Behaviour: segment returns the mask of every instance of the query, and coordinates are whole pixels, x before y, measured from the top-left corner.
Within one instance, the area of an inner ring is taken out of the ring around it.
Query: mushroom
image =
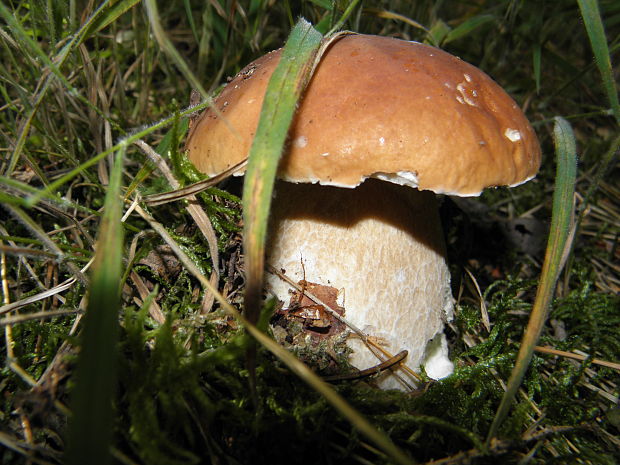
[[[486,186],[516,186],[534,177],[540,164],[541,153],[535,133],[517,105],[492,79],[475,67],[439,49],[418,43],[370,35],[347,35],[333,42],[323,55],[298,108],[289,133],[289,142],[280,164],[271,213],[267,262],[296,282],[304,281],[336,289],[346,320],[359,327],[391,353],[408,350],[407,365],[416,370],[422,364],[433,379],[447,376],[452,370],[443,333],[444,323],[452,318],[453,303],[443,237],[434,194],[477,196]],[[270,77],[281,55],[276,50],[255,61],[236,75],[215,100],[223,119],[209,109],[204,112],[191,131],[187,144],[189,159],[203,172],[213,176],[247,157],[258,122],[262,101]],[[377,364],[377,359],[358,338],[350,337],[351,363],[361,370]],[[268,275],[267,285],[281,301],[288,301],[291,287],[277,275]],[[388,372],[380,382],[382,387],[403,387],[402,379]]]

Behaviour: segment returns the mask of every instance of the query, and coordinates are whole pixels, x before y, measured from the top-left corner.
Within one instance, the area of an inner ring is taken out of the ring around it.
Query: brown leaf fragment
[[[288,319],[297,319],[303,321],[303,325],[305,330],[318,340],[331,337],[341,332],[345,329],[345,325],[341,322],[333,317],[322,305],[317,304],[304,293],[308,291],[339,314],[344,315],[345,309],[337,304],[338,290],[333,287],[305,281],[306,280],[302,280],[297,283],[301,286],[302,292],[295,290],[291,296],[288,309],[281,310],[277,313]]]

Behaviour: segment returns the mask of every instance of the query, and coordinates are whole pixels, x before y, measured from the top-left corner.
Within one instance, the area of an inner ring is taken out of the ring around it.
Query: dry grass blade
[[[159,194],[153,194],[146,196],[142,199],[148,206],[157,206],[179,200],[186,199],[216,185],[231,176],[235,173],[244,169],[247,164],[247,159],[233,165],[233,166],[217,175],[199,182],[171,191]]]
[[[539,352],[573,359],[583,361],[589,358],[588,356],[581,355],[559,350],[549,347],[536,346],[535,350]],[[620,371],[620,363],[616,363],[598,359],[591,359],[591,363],[610,368]]]
[[[150,299],[151,293],[148,289],[141,277],[134,271],[130,272],[130,277],[137,289],[141,299],[145,302],[149,301],[149,314],[157,323],[162,324],[167,320],[160,306],[152,299]],[[141,305],[143,303],[139,302],[137,303]]]
[[[72,278],[63,283],[50,289],[29,297],[4,305],[0,307],[0,315],[17,309],[41,300],[46,299],[55,295],[68,289],[76,283],[76,279]]]
[[[58,317],[58,316],[75,315],[73,314],[83,313],[83,311],[79,309],[74,309],[72,310],[68,309],[64,310],[48,311],[23,314],[0,318],[0,326],[12,325],[22,323],[27,321],[36,320],[40,320]]]
[[[423,31],[427,34],[430,34],[430,32],[425,26],[418,22],[401,14],[390,11],[377,8],[372,8],[364,8],[364,12],[367,13],[372,14],[380,18],[391,19],[403,22],[415,28],[419,29]]]
[[[217,242],[217,238],[209,217],[199,205],[195,196],[190,194],[186,198],[189,202],[186,208],[207,241],[213,262],[213,272],[212,281],[216,283],[219,276],[219,252]],[[134,142],[155,164],[165,177],[169,184],[175,189],[179,189],[180,185],[167,165],[161,156],[142,140]],[[210,293],[205,296],[205,302],[203,306],[203,311],[207,312],[210,308],[213,302],[213,297]]]

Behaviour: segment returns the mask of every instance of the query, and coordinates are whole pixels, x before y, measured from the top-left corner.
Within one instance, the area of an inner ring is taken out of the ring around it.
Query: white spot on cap
[[[252,98],[251,100],[250,98],[247,102],[247,104],[253,104],[251,103],[255,102],[256,99]]]
[[[471,82],[471,78],[468,74],[464,74],[464,76],[467,82]]]
[[[380,137],[379,140],[379,144],[380,146],[384,146],[385,145],[385,141],[384,137]]]
[[[464,86],[464,83],[458,83],[457,88],[458,92],[462,95],[460,99],[459,96],[456,97],[459,102],[462,103],[464,102],[471,106],[477,106],[475,101],[468,97],[466,93],[466,90]],[[472,95],[474,95],[475,96],[476,95],[472,93]]]
[[[515,142],[521,139],[521,134],[518,130],[509,128],[507,128],[504,133],[504,134],[510,141]]]
[[[446,87],[450,89],[454,88],[453,87],[449,82],[445,82],[444,85]]]
[[[320,154],[322,157],[326,157],[329,156],[329,152],[325,152]]]
[[[307,146],[308,142],[308,141],[307,137],[303,136],[299,136],[294,140],[294,144],[296,147],[303,148]]]

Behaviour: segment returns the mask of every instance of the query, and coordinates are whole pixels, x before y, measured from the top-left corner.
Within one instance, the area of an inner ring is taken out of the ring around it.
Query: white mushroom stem
[[[278,182],[273,203],[267,262],[278,270],[283,269],[288,277],[297,283],[301,279],[339,289],[339,305],[345,308],[345,319],[376,339],[388,352],[395,354],[404,349],[410,352],[405,364],[417,370],[426,358],[434,360],[433,366],[426,366],[427,372],[435,373],[440,369],[439,377],[449,374],[452,367],[447,357],[445,344],[431,344],[439,349],[439,354],[426,354],[427,345],[433,338],[442,337],[443,323],[452,317],[452,300],[449,283],[449,274],[445,259],[445,248],[434,194],[376,180],[367,180],[355,189]],[[360,370],[376,365],[379,361],[358,338],[350,337],[348,343],[354,351],[350,362]],[[281,301],[288,303],[290,286],[277,276],[269,275],[266,283]],[[389,374],[380,382],[383,388],[403,388],[402,384]]]

